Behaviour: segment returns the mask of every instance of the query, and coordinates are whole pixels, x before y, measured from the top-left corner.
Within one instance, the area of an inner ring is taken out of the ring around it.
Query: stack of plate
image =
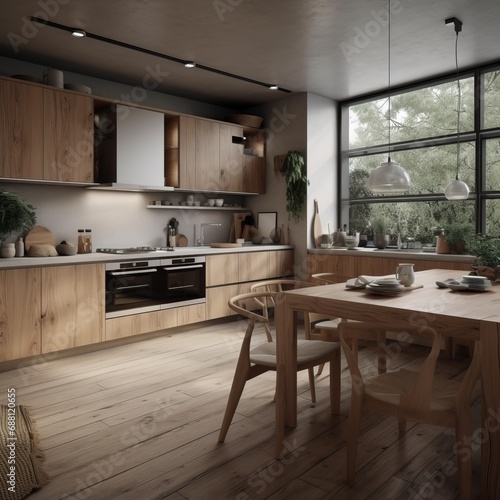
[[[376,279],[365,286],[367,287],[364,289],[370,293],[381,295],[394,295],[398,294],[406,288],[395,278],[379,278],[381,279]]]
[[[447,286],[454,291],[466,290],[471,291],[485,291],[491,288],[492,285],[490,280],[485,277],[481,276],[467,275],[468,276],[463,276],[461,282],[458,284],[453,284],[451,283]]]

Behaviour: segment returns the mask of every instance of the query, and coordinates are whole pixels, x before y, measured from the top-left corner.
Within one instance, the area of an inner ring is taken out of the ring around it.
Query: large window
[[[456,78],[431,82],[399,91],[391,91],[389,116],[389,95],[378,95],[344,103],[342,109],[341,224],[349,223],[349,229],[371,235],[371,222],[377,214],[388,218],[394,243],[398,234],[403,238],[413,237],[423,242],[432,241],[433,227],[442,227],[452,222],[467,222],[478,232],[500,235],[500,69],[476,69],[460,76],[461,106],[459,135],[457,132],[457,117],[458,91]],[[412,184],[410,191],[402,195],[375,195],[366,188],[367,179],[371,171],[387,160],[390,140],[391,160],[403,166],[411,176]],[[471,191],[469,200],[449,201],[444,196],[444,188],[457,175],[457,152],[459,148],[458,177],[467,183]]]

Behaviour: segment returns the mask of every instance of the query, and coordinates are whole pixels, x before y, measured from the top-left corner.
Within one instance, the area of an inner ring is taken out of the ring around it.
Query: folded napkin
[[[374,281],[379,279],[388,278],[394,278],[394,275],[376,276],[361,275],[356,278],[353,278],[346,281],[346,288],[365,288],[367,284],[369,284]]]

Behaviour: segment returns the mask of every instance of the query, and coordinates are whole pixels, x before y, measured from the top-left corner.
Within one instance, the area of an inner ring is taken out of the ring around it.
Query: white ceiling
[[[295,93],[310,92],[337,100],[342,100],[388,87],[388,33],[386,20],[387,0],[15,0],[2,0],[3,7],[0,19],[0,55],[137,86],[157,84],[154,90],[239,109],[279,99],[287,94],[195,68],[188,70],[181,64],[88,38],[76,39],[64,31],[30,23],[29,16],[46,17],[52,22],[79,28],[94,34],[259,81],[277,84]],[[392,0],[391,31],[391,83],[393,87],[409,82],[453,72],[455,67],[454,54],[455,32],[443,23],[446,18],[456,16],[464,23],[459,39],[459,66],[463,69],[500,60],[500,0]],[[156,80],[146,76],[157,68]]]

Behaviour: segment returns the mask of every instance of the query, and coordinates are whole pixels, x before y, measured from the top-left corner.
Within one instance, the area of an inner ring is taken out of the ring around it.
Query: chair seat
[[[404,369],[400,370],[378,375],[372,379],[369,378],[365,380],[365,394],[366,394],[376,399],[396,406],[400,404],[400,396],[409,392],[414,386],[418,376],[418,372]],[[432,394],[430,404],[430,411],[442,411],[454,409],[455,404],[455,396],[460,386],[459,382],[452,380],[435,378],[432,387]]]
[[[326,320],[315,323],[314,326],[315,329],[324,329],[337,330],[339,324],[341,320],[339,317],[338,319]]]
[[[324,356],[337,350],[340,348],[338,344],[324,341],[306,340],[297,340],[297,363],[298,367],[303,364],[313,361],[319,357]],[[250,361],[253,363],[273,368],[276,367],[276,342],[271,342],[259,345],[250,351]]]

